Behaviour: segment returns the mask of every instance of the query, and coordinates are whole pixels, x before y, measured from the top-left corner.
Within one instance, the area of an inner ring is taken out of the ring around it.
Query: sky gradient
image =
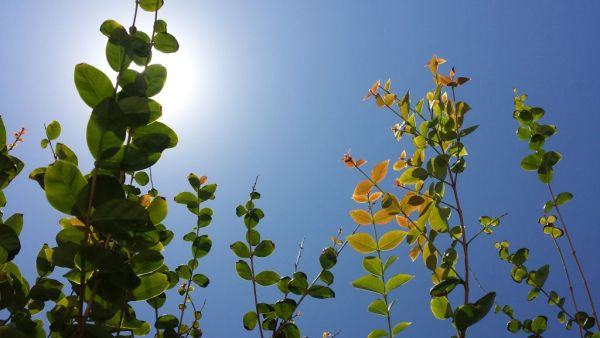
[[[243,222],[235,216],[235,206],[245,201],[255,176],[260,173],[258,189],[264,197],[257,203],[267,214],[260,226],[262,235],[277,242],[276,254],[259,262],[259,269],[273,268],[284,274],[292,271],[299,240],[307,236],[302,266],[308,272],[316,274],[318,254],[341,225],[347,232],[354,228],[347,212],[355,206],[350,196],[360,177],[339,161],[348,149],[372,165],[384,159],[395,159],[408,144],[395,142],[388,128],[396,122],[390,114],[361,99],[374,80],[392,78],[392,88],[401,93],[409,89],[417,97],[433,86],[424,63],[436,53],[473,80],[458,92],[459,98],[471,104],[470,123],[482,125],[469,139],[469,165],[461,181],[461,196],[471,233],[477,231],[479,215],[509,213],[493,237],[482,237],[471,248],[474,271],[484,287],[498,291],[497,302],[512,304],[519,318],[543,312],[552,318],[547,337],[564,337],[564,331],[555,324],[556,311],[540,299],[529,305],[525,300],[528,289],[511,281],[507,264],[498,260],[493,241],[508,239],[514,248],[529,246],[532,267],[550,263],[553,267],[548,285],[567,295],[553,242],[541,234],[537,220],[548,193],[534,174],[521,172],[519,165],[528,148],[515,137],[516,123],[512,118],[512,88],[528,93],[530,104],[546,108],[546,121],[556,124],[559,132],[548,145],[564,155],[555,175],[555,190],[572,192],[576,198],[563,209],[596,299],[600,301],[600,274],[597,245],[600,234],[597,219],[599,153],[600,89],[595,62],[600,50],[596,35],[600,30],[600,2],[496,1],[279,1],[168,1],[160,14],[182,46],[179,53],[156,59],[170,70],[166,87],[157,100],[164,105],[163,121],[172,126],[181,139],[178,147],[167,152],[153,171],[157,189],[168,198],[187,188],[186,174],[196,172],[219,184],[212,226],[207,229],[213,240],[213,250],[201,263],[200,270],[212,279],[209,288],[198,292],[208,300],[202,324],[205,337],[256,337],[258,332],[246,333],[241,324],[241,316],[251,308],[250,284],[237,278],[229,245],[245,236]],[[105,37],[97,29],[108,18],[130,25],[134,1],[6,1],[0,2],[3,42],[0,111],[9,130],[27,127],[26,141],[15,152],[28,166],[6,193],[9,201],[6,213],[23,212],[25,216],[21,253],[16,260],[31,280],[35,277],[34,258],[43,242],[53,243],[61,215],[51,208],[36,183],[27,179],[28,172],[51,161],[51,154],[39,148],[44,123],[56,119],[64,125],[61,140],[78,153],[82,170],[89,171],[93,165],[85,143],[85,128],[90,112],[78,96],[73,83],[73,67],[81,61],[95,65],[114,78],[104,58]],[[337,299],[304,302],[299,323],[308,337],[319,337],[324,330],[342,330],[340,337],[364,337],[370,330],[384,326],[384,319],[365,310],[374,296],[351,288],[350,281],[362,275],[359,254],[346,250],[335,269]],[[433,319],[429,310],[429,275],[420,262],[410,263],[403,246],[394,271],[418,276],[393,294],[399,301],[393,320],[415,322],[404,337],[447,337],[453,334],[449,324]],[[195,223],[183,207],[173,204],[166,222],[177,235],[165,252],[171,267],[188,261],[190,252],[180,239]],[[490,315],[473,329],[472,337],[509,337],[503,316]],[[148,31],[152,16],[144,12],[137,26]],[[259,290],[265,299],[274,300],[276,293],[266,288]],[[170,301],[162,310],[176,311],[176,301]]]

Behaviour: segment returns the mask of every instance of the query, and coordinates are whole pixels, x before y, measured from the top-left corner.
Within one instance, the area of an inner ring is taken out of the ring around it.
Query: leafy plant
[[[104,337],[121,336],[127,331],[130,336],[150,333],[150,325],[136,317],[132,303],[148,300],[156,310],[164,303],[165,291],[178,285],[178,275],[164,264],[163,250],[173,238],[173,233],[162,223],[167,215],[167,203],[154,187],[151,176],[144,172],[157,162],[165,150],[174,147],[178,141],[174,130],[157,120],[162,114],[162,106],[150,97],[159,93],[166,82],[166,67],[151,63],[153,51],[174,52],[179,48],[176,39],[167,32],[165,21],[158,19],[158,10],[163,4],[162,0],[136,0],[134,20],[128,30],[114,20],[106,20],[99,29],[107,38],[106,57],[111,68],[117,73],[115,84],[96,67],[83,63],[75,67],[74,79],[79,95],[92,110],[87,129],[87,143],[95,165],[89,174],[82,173],[77,155],[65,144],[57,142],[61,132],[61,125],[56,120],[44,126],[46,136],[41,142],[42,148],[50,148],[53,162],[46,167],[36,169],[29,175],[44,191],[50,205],[67,216],[59,221],[62,229],[57,234],[55,248],[44,243],[36,262],[38,276],[31,288],[11,261],[19,250],[17,234],[22,226],[22,216],[8,218],[2,226],[2,284],[2,308],[11,313],[0,329],[10,336],[46,336],[41,320],[33,320],[32,316],[43,311],[48,302],[51,307],[46,312],[50,337]],[[21,139],[23,129],[13,144],[3,147],[3,189],[15,177],[24,164],[8,154]],[[154,25],[151,36],[137,29],[136,22],[139,8],[154,13]],[[158,316],[155,325],[161,336],[177,336],[170,326],[170,317]],[[143,186],[151,181],[152,187],[146,195],[134,183]],[[133,64],[143,68],[141,73],[129,67]],[[62,273],[62,280],[52,278],[53,273]],[[5,131],[0,141],[6,145]],[[193,336],[201,336],[199,332],[191,330]],[[191,333],[179,326],[180,332]],[[197,329],[197,320],[192,326]]]
[[[375,224],[385,225],[393,220],[406,231],[393,230],[387,233],[396,233],[399,239],[401,233],[410,249],[409,257],[414,261],[421,254],[425,266],[432,272],[432,282],[430,308],[437,319],[451,319],[459,338],[466,337],[467,329],[484,318],[494,304],[495,292],[489,292],[476,301],[472,301],[471,270],[469,259],[469,245],[480,233],[470,238],[467,233],[466,218],[461,203],[459,191],[459,177],[466,168],[467,148],[463,140],[477,129],[477,125],[465,127],[464,122],[470,107],[466,102],[456,100],[456,88],[468,82],[469,78],[456,76],[453,67],[448,76],[441,74],[438,67],[447,61],[434,55],[428,63],[428,67],[433,77],[435,88],[414,104],[408,91],[403,97],[392,92],[390,79],[383,86],[379,80],[369,89],[365,99],[374,98],[376,105],[392,112],[399,120],[391,129],[397,142],[407,135],[415,149],[410,157],[404,149],[393,165],[393,170],[401,172],[394,184],[406,193],[400,198],[381,187],[389,161],[378,164],[368,176],[361,168],[365,160],[355,160],[347,153],[342,160],[347,166],[360,172],[366,179],[358,184],[354,191],[353,198],[356,202],[369,203],[369,207],[381,197],[381,210],[372,215],[363,210],[350,212],[356,222],[368,222],[374,224],[374,233],[377,228]],[[362,234],[354,249],[361,253],[379,251],[384,244],[375,242],[370,236]],[[464,291],[461,303],[453,309],[450,294],[460,285]],[[386,332],[375,333],[375,337],[384,336],[393,337],[395,332]],[[498,222],[491,222],[483,227],[489,232]],[[463,270],[460,274],[455,267],[462,260]],[[376,188],[376,198],[371,199],[369,192]],[[446,197],[446,189],[450,192],[450,198]],[[455,221],[458,225],[450,226]]]
[[[330,287],[334,280],[334,275],[331,270],[337,263],[339,255],[346,245],[346,242],[340,241],[337,237],[333,238],[333,245],[324,249],[319,256],[320,271],[310,283],[307,274],[298,269],[304,246],[304,239],[301,243],[292,276],[282,276],[274,270],[266,270],[258,272],[257,259],[270,256],[275,251],[275,243],[270,240],[263,240],[257,227],[265,215],[263,211],[255,205],[262,195],[256,190],[256,181],[250,193],[249,200],[243,205],[239,205],[236,209],[236,215],[243,218],[246,229],[246,240],[233,243],[230,247],[233,252],[239,259],[235,265],[236,272],[240,278],[251,282],[254,304],[254,308],[244,314],[242,322],[245,329],[251,331],[257,329],[261,338],[267,335],[276,338],[300,338],[301,334],[297,321],[299,314],[298,310],[307,296],[318,299],[335,298],[335,293]],[[276,285],[282,295],[281,299],[273,303],[259,301],[258,287]],[[332,337],[335,336],[325,332],[322,337]]]

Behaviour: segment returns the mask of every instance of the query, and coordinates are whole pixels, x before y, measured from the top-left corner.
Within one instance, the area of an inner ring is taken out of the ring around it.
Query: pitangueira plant
[[[379,264],[381,248],[392,249],[405,240],[410,249],[409,257],[414,261],[421,255],[425,266],[431,271],[434,286],[430,290],[432,314],[438,319],[451,319],[458,337],[466,338],[468,329],[486,316],[494,304],[495,292],[489,292],[481,296],[474,296],[472,285],[469,245],[482,232],[490,233],[499,222],[499,218],[484,217],[482,231],[472,234],[467,233],[467,217],[461,204],[459,189],[459,178],[466,168],[467,149],[463,140],[477,129],[477,125],[465,126],[465,118],[470,109],[466,102],[456,100],[456,89],[470,80],[465,77],[456,77],[453,67],[448,76],[441,74],[438,67],[446,61],[434,55],[427,65],[433,77],[435,88],[414,104],[409,93],[399,96],[391,91],[391,80],[382,85],[378,80],[369,90],[364,99],[374,98],[376,105],[393,113],[400,120],[391,128],[397,142],[407,135],[415,149],[410,156],[405,149],[393,164],[393,170],[401,172],[394,185],[406,193],[399,198],[393,193],[384,189],[382,184],[388,165],[388,160],[378,164],[369,175],[360,168],[366,161],[356,160],[348,154],[342,159],[348,167],[356,169],[365,179],[355,187],[353,198],[356,202],[367,203],[369,211],[353,210],[350,214],[357,224],[372,225],[374,235],[382,234],[378,241],[364,232],[348,237],[351,246],[360,253],[377,252],[378,257],[365,259],[365,268],[372,262]],[[375,270],[367,269],[371,274],[363,277],[369,280],[368,287],[363,287],[362,279],[355,280],[354,285],[380,294],[384,297],[381,306],[370,305],[369,311],[389,317],[390,305],[386,299],[388,289],[382,287],[386,265]],[[388,330],[374,330],[369,337],[393,337],[397,333],[388,324]],[[384,225],[394,221],[404,230],[383,231]],[[461,299],[450,297],[457,286],[462,287],[463,295]],[[380,211],[372,212],[375,202],[380,206]]]
[[[258,272],[257,259],[267,257],[275,251],[275,243],[270,240],[262,239],[257,227],[265,215],[261,208],[256,207],[256,202],[262,196],[256,189],[256,180],[251,190],[249,200],[243,205],[239,205],[236,209],[236,215],[243,218],[246,229],[245,241],[238,241],[230,245],[231,250],[239,259],[234,266],[239,277],[252,283],[252,291],[254,308],[244,314],[242,321],[245,329],[251,331],[257,329],[260,337],[287,338],[300,338],[301,334],[297,321],[300,315],[299,308],[307,296],[319,299],[334,298],[336,293],[329,287],[334,281],[334,275],[331,270],[336,265],[339,255],[346,245],[344,241],[338,239],[339,235],[332,239],[333,245],[324,249],[319,256],[320,271],[310,282],[306,273],[299,270],[300,260],[302,256],[304,240],[300,243],[299,249],[292,276],[281,276],[276,271],[266,270]],[[259,296],[258,287],[276,285],[283,298],[273,303],[262,302]],[[322,337],[335,337],[328,332],[324,332]],[[293,295],[299,296],[294,299]]]
[[[547,289],[544,285],[550,273],[550,265],[545,265],[536,270],[528,270],[524,264],[527,260],[529,255],[529,248],[521,248],[510,255],[509,250],[509,243],[505,241],[496,244],[501,259],[513,264],[510,274],[513,280],[518,283],[525,281],[532,287],[527,296],[527,301],[532,301],[542,294],[549,304],[558,307],[557,319],[569,331],[575,323],[580,337],[599,337],[600,333],[592,333],[593,328],[600,330],[600,325],[590,287],[577,254],[575,246],[568,230],[567,224],[559,208],[573,198],[573,194],[566,192],[555,194],[552,185],[555,165],[562,159],[562,155],[556,151],[544,149],[546,141],[557,133],[556,126],[539,122],[545,115],[545,110],[539,107],[533,107],[526,104],[527,96],[518,94],[515,89],[513,118],[518,122],[517,137],[522,141],[528,142],[528,146],[532,153],[524,157],[521,162],[521,168],[526,171],[536,171],[540,181],[547,186],[550,198],[543,206],[543,215],[538,219],[542,232],[551,238],[559,256],[564,273],[566,288],[568,288],[570,301],[574,311],[569,310],[565,297],[561,297],[556,291]],[[505,306],[499,309],[510,318],[507,328],[512,333],[522,330],[537,337],[547,329],[547,316],[540,315],[531,320],[522,321],[515,318],[510,307]],[[569,257],[563,253],[564,237],[571,254],[571,259],[577,269],[592,316],[581,309],[578,303],[568,262]]]
[[[164,150],[175,147],[179,139],[172,129],[157,120],[162,114],[162,106],[151,98],[160,92],[166,81],[167,72],[165,66],[150,63],[155,51],[170,53],[178,51],[177,39],[167,31],[167,22],[158,19],[158,11],[163,5],[163,0],[135,0],[133,22],[128,30],[115,20],[106,20],[99,29],[108,39],[105,50],[107,61],[117,75],[114,84],[103,72],[83,62],[75,67],[74,79],[78,93],[92,111],[87,128],[87,145],[95,161],[90,173],[83,175],[77,155],[67,146],[56,142],[61,132],[60,124],[54,121],[44,126],[46,134],[40,145],[51,150],[52,164],[32,171],[29,177],[38,182],[51,206],[67,216],[59,221],[61,228],[56,237],[56,246],[44,244],[36,260],[37,278],[31,287],[11,261],[19,250],[18,234],[22,226],[22,216],[12,217],[3,222],[0,249],[0,309],[8,309],[9,315],[0,325],[1,334],[13,337],[102,337],[150,335],[150,324],[137,318],[133,306],[133,302],[148,301],[156,311],[156,337],[200,336],[198,310],[190,327],[183,326],[182,319],[191,289],[188,281],[179,319],[174,322],[169,316],[158,316],[157,310],[165,301],[165,292],[178,284],[178,273],[169,269],[164,263],[163,250],[173,238],[173,233],[162,223],[167,214],[167,202],[155,188],[150,168],[159,160]],[[7,145],[3,126],[0,135],[3,163],[1,188],[6,187],[22,168],[24,164],[8,154],[21,140],[24,129],[12,144]],[[137,28],[136,22],[140,9],[154,13],[154,22],[150,36]],[[214,185],[201,186],[201,179],[194,176],[189,179],[198,194],[198,201],[213,198]],[[198,228],[209,223],[208,212],[195,210],[190,201],[185,201],[192,212],[198,211]],[[47,335],[42,321],[32,318],[49,304]],[[208,283],[198,273],[190,279],[201,286]],[[193,249],[193,258],[187,266],[196,266],[200,254]],[[204,242],[195,240],[193,248],[200,247],[207,252]],[[152,188],[144,195],[139,188],[149,183]],[[59,267],[62,280],[51,277]],[[140,72],[131,68],[132,63],[141,68]]]

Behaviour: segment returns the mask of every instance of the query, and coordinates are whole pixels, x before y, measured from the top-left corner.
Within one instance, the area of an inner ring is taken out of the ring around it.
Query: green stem
[[[388,328],[388,337],[393,338],[393,337],[390,312],[387,292],[386,287],[386,282],[383,262],[379,245],[379,239],[378,234],[375,223],[373,221],[372,224],[376,245],[376,250],[378,258],[380,262],[381,276],[380,275],[383,285],[383,298],[386,308],[386,316]],[[374,216],[372,208],[372,202],[368,201],[368,206],[371,217],[371,219],[374,219]]]

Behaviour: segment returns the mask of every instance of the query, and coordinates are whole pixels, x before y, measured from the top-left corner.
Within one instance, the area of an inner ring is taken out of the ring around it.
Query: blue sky
[[[469,118],[481,126],[469,141],[469,165],[462,181],[461,193],[468,223],[475,232],[479,215],[509,213],[493,238],[483,237],[472,248],[474,270],[485,287],[497,290],[499,303],[512,303],[518,315],[530,316],[541,310],[554,319],[555,311],[540,300],[530,305],[525,300],[527,288],[511,282],[507,265],[496,258],[493,241],[507,239],[514,247],[529,246],[532,265],[554,264],[550,285],[566,295],[556,253],[550,240],[541,234],[536,221],[548,194],[533,174],[521,172],[518,165],[527,148],[515,138],[516,123],[512,118],[512,89],[516,87],[530,95],[530,103],[545,107],[547,120],[557,125],[559,133],[550,145],[565,155],[556,174],[555,190],[572,192],[576,197],[564,210],[596,299],[600,301],[600,271],[597,267],[597,241],[600,236],[596,214],[598,182],[594,176],[600,168],[598,135],[600,91],[596,67],[600,5],[597,1],[563,2],[535,1],[301,1],[169,1],[160,13],[181,43],[181,52],[157,60],[169,68],[169,79],[160,100],[164,106],[164,118],[180,135],[180,146],[166,153],[153,172],[160,192],[169,197],[187,188],[185,177],[190,170],[207,176],[219,185],[213,224],[208,230],[214,241],[213,251],[201,264],[201,270],[212,279],[208,289],[199,291],[208,299],[202,326],[207,337],[254,337],[258,334],[244,332],[240,316],[251,308],[250,285],[236,278],[229,244],[244,237],[244,228],[233,209],[244,200],[256,174],[260,174],[261,206],[267,215],[259,230],[278,244],[276,254],[260,263],[260,268],[274,268],[284,274],[292,270],[299,239],[307,237],[302,267],[316,274],[318,253],[340,225],[349,232],[353,226],[347,212],[354,207],[350,194],[359,177],[338,161],[347,149],[373,163],[398,156],[407,143],[395,144],[388,128],[396,122],[391,115],[360,100],[374,80],[392,78],[395,90],[423,94],[432,84],[424,65],[434,52],[473,80],[458,93],[473,109]],[[24,212],[26,223],[22,234],[23,250],[17,259],[29,277],[34,278],[33,257],[44,242],[53,242],[60,216],[46,203],[42,192],[26,173],[51,161],[50,153],[39,148],[44,123],[57,118],[63,125],[62,140],[79,154],[82,170],[93,166],[85,144],[85,127],[90,111],[79,98],[73,84],[73,66],[88,61],[114,77],[103,57],[105,38],[97,29],[104,19],[111,18],[130,25],[134,1],[49,1],[1,1],[3,42],[0,111],[9,129],[27,128],[26,142],[15,152],[28,163],[25,172],[8,190],[9,204],[6,212]],[[350,281],[361,275],[360,256],[347,250],[336,268],[336,300],[305,302],[300,323],[308,337],[317,337],[325,330],[342,330],[342,337],[360,337],[385,323],[365,310],[373,296],[351,289]],[[417,278],[398,290],[395,320],[415,322],[406,336],[433,337],[450,336],[450,325],[430,317],[428,302],[429,275],[420,264],[405,259],[401,259],[395,271],[416,274]],[[502,316],[490,316],[474,328],[472,336],[508,337]],[[181,238],[195,221],[180,207],[173,204],[167,223]],[[173,267],[188,260],[189,250],[176,239],[168,249],[168,261]],[[549,337],[563,337],[563,331],[552,322]],[[146,12],[138,27],[148,30],[151,18]],[[272,301],[276,293],[261,288],[262,297]],[[406,258],[404,247],[397,252]]]

